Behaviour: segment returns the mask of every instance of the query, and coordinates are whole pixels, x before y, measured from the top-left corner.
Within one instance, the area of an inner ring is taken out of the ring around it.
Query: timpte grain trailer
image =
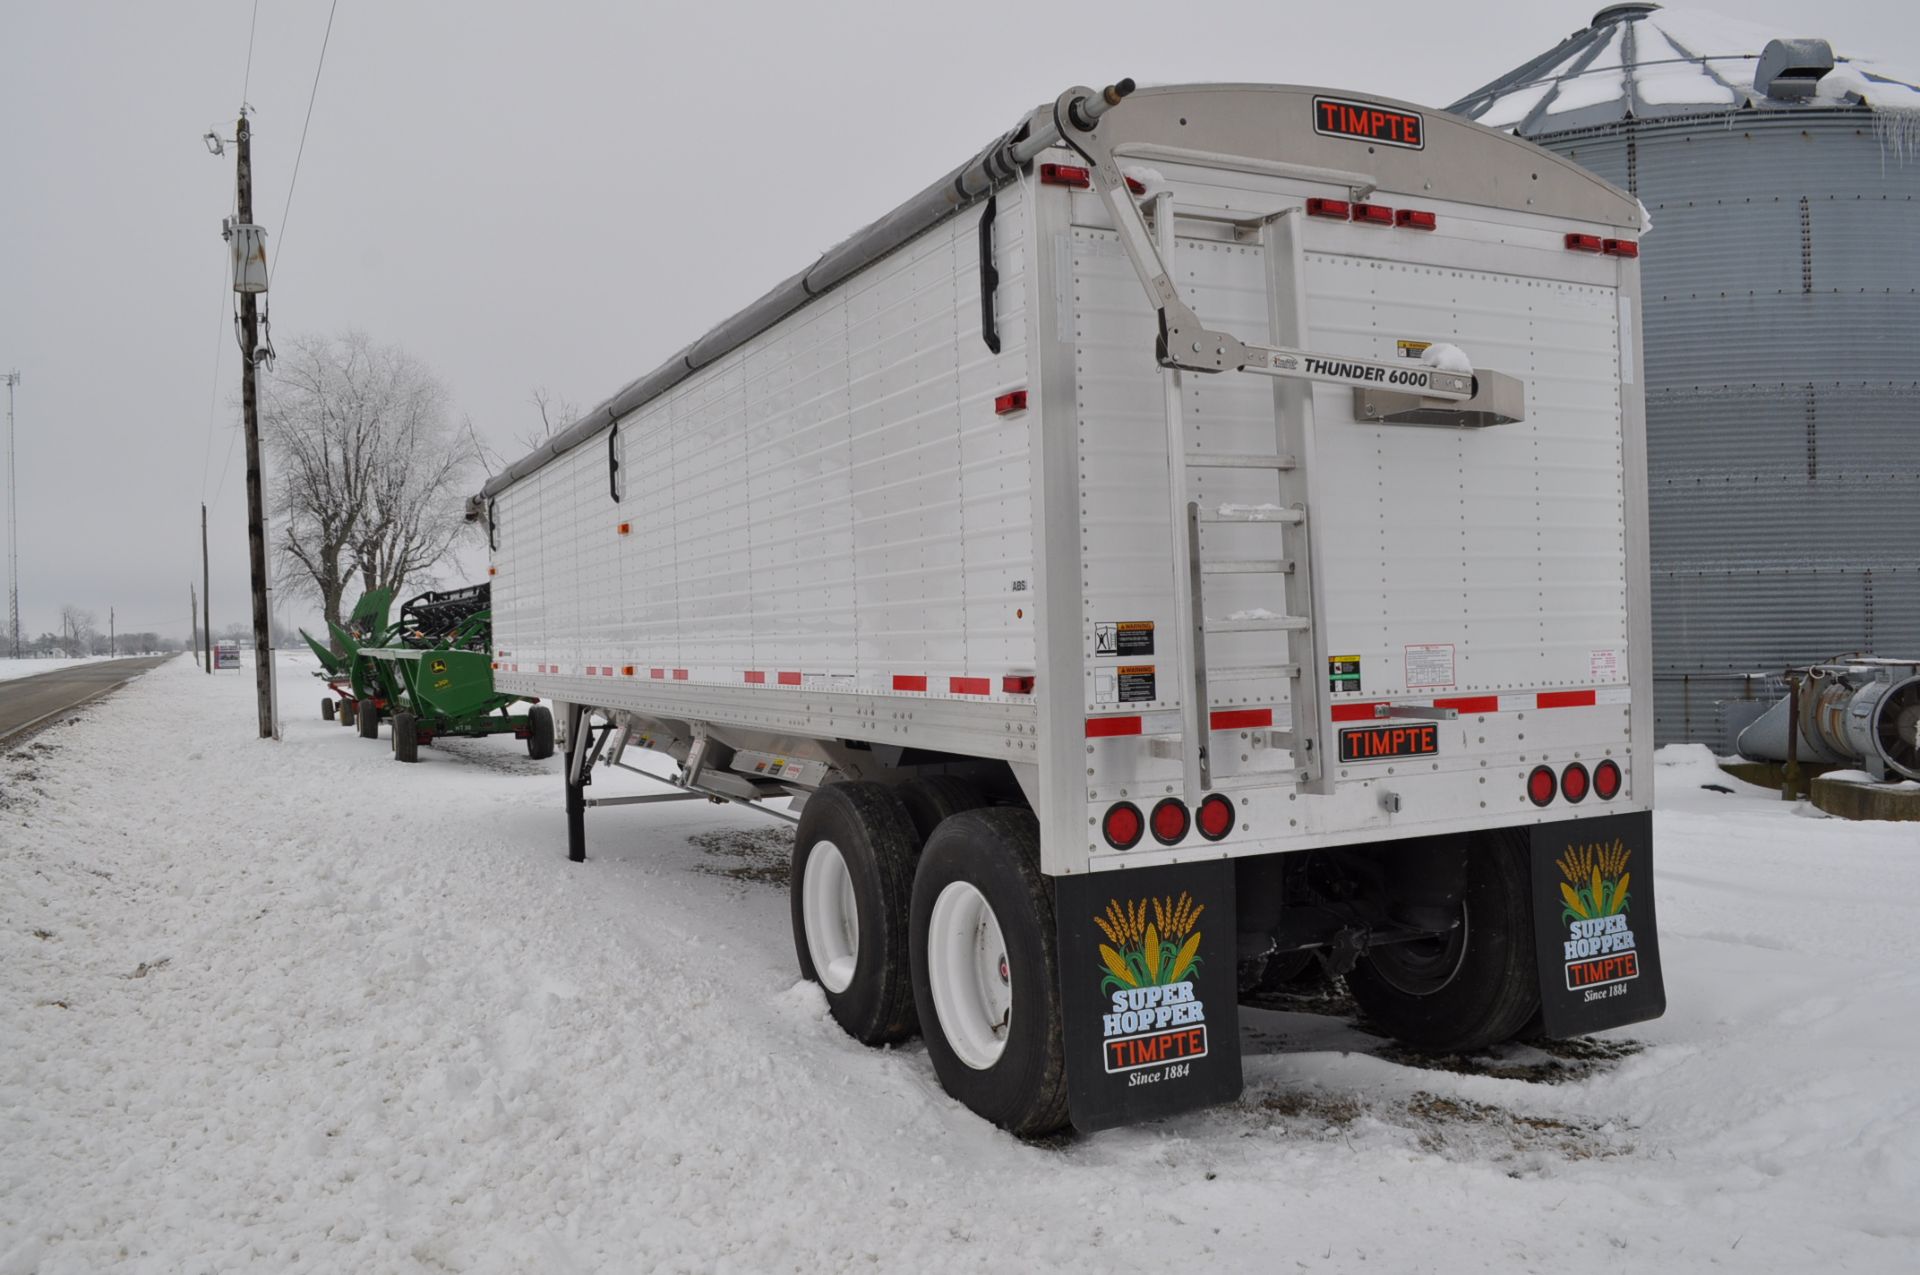
[[[495,478],[469,503],[492,545],[497,686],[562,704],[569,855],[584,859],[587,808],[688,796],[799,808],[791,891],[797,961],[848,1033],[876,1045],[921,1032],[943,1087],[980,1115],[1021,1133],[1115,1124],[1232,1099],[1241,1089],[1237,996],[1275,962],[1315,952],[1384,1031],[1424,1050],[1477,1051],[1526,1031],[1568,1036],[1656,1017],[1664,1007],[1653,923],[1647,539],[1635,200],[1555,154],[1462,120],[1367,95],[1249,84],[1133,88],[1071,89],[914,199],[846,241]],[[673,758],[672,792],[589,797],[643,748]]]

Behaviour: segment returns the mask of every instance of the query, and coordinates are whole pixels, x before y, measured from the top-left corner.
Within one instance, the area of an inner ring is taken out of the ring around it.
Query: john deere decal
[[[1232,1100],[1241,1088],[1236,989],[1233,872],[1230,860],[1056,878],[1054,883],[1070,1104],[1075,1126],[1089,1130]]]
[[[1196,999],[1191,976],[1197,973],[1202,933],[1195,927],[1205,909],[1183,890],[1177,899],[1109,900],[1106,913],[1093,919],[1108,941],[1097,946],[1106,971],[1101,983],[1101,992],[1110,994],[1112,1009],[1103,1019],[1105,1071],[1112,1073],[1162,1066],[1161,1079],[1179,1079],[1191,1074],[1190,1060],[1207,1055],[1207,1040],[1204,1002]],[[1133,1084],[1149,1078],[1134,1077]]]
[[[1652,870],[1651,815],[1634,813],[1535,825],[1532,835],[1532,877],[1543,1025],[1548,1036],[1567,1037],[1658,1017],[1664,1010],[1664,991],[1659,971]]]

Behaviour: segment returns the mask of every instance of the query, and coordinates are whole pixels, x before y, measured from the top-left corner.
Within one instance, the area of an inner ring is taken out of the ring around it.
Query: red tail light
[[[1110,846],[1118,850],[1129,850],[1139,843],[1145,831],[1145,822],[1139,809],[1130,802],[1120,802],[1109,809],[1103,820],[1103,835]]]
[[[1611,800],[1621,791],[1623,780],[1621,769],[1613,760],[1607,759],[1599,763],[1595,768],[1593,776],[1593,789],[1597,796],[1603,800]]]
[[[1536,767],[1529,775],[1527,783],[1527,794],[1532,803],[1538,807],[1545,807],[1552,802],[1557,792],[1558,786],[1555,774],[1551,767],[1543,765]]]
[[[1035,684],[1035,675],[1013,675],[1003,675],[1003,693],[1010,694],[1032,694]]]
[[[1147,188],[1144,183],[1133,177],[1127,175],[1125,182],[1130,192],[1136,196],[1144,196],[1147,192]]]
[[[1196,823],[1202,836],[1209,840],[1216,841],[1223,839],[1234,829],[1235,811],[1230,799],[1220,794],[1212,794],[1202,800],[1197,809]]]
[[[1392,226],[1395,221],[1395,211],[1390,207],[1381,204],[1355,204],[1352,209],[1352,220],[1361,223]]]
[[[1406,209],[1399,209],[1395,215],[1395,222],[1399,227],[1427,230],[1434,230],[1437,225],[1436,213]]]
[[[1322,198],[1308,198],[1305,211],[1311,216],[1348,221],[1352,206],[1346,201]]]
[[[1565,245],[1568,250],[1593,253],[1599,253],[1603,251],[1603,241],[1599,236],[1577,233],[1568,233],[1565,237]]]
[[[1562,773],[1560,781],[1561,794],[1569,803],[1577,803],[1583,800],[1590,790],[1590,781],[1588,772],[1584,765],[1576,762],[1567,766]]]
[[[1085,189],[1091,187],[1090,172],[1087,168],[1053,163],[1046,163],[1041,165],[1040,179],[1043,184],[1061,185],[1071,188]]]
[[[1631,258],[1638,258],[1638,246],[1636,241],[1613,239],[1605,239],[1602,246],[1604,252],[1609,255]]]
[[[1150,827],[1156,840],[1165,845],[1174,845],[1185,837],[1190,827],[1190,816],[1183,802],[1176,798],[1168,797],[1156,804],[1150,817]]]
[[[1028,392],[1024,389],[1011,391],[995,397],[995,410],[997,415],[1005,416],[1026,409],[1028,405]]]

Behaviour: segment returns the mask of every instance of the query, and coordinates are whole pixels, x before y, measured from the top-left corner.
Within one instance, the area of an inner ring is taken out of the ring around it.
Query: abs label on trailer
[[[1314,96],[1313,101],[1313,124],[1315,132],[1323,135],[1347,138],[1411,149],[1424,149],[1424,118],[1420,113],[1384,107],[1380,105],[1326,96]]]
[[[1656,1018],[1664,1012],[1665,997],[1659,962],[1653,881],[1651,812],[1633,812],[1605,817],[1536,825],[1532,832],[1531,870],[1543,1027],[1549,1037],[1566,1038]]]
[[[1362,680],[1361,657],[1357,655],[1328,656],[1328,673],[1330,690],[1335,693],[1357,693],[1362,691]]]
[[[1061,877],[1054,880],[1070,1111],[1075,1127],[1089,1131],[1231,1101],[1240,1094],[1242,1082],[1238,1024],[1234,876],[1230,860]]]

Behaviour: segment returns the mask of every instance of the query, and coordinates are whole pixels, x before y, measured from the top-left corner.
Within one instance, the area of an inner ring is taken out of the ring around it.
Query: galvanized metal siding
[[[1869,112],[1827,110],[1620,127],[1536,140],[1638,194],[1655,222],[1642,246],[1658,740],[1693,740],[1732,749],[1721,703],[1747,694],[1748,675],[1856,649],[1907,655],[1920,648],[1920,374],[1920,163],[1882,147]]]

